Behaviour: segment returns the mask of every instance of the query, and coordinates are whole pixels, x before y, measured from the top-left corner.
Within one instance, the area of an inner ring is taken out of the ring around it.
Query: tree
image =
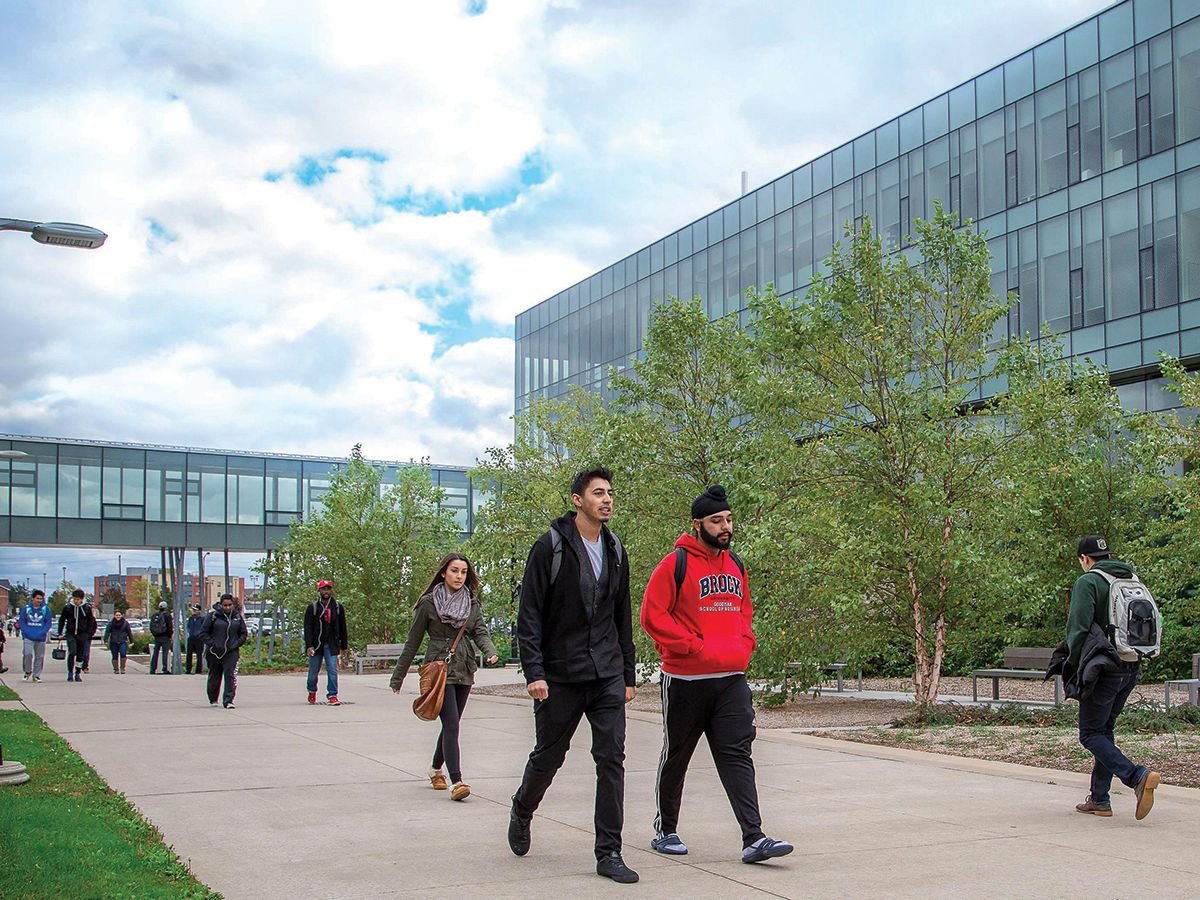
[[[1008,304],[991,294],[988,250],[981,236],[963,230],[939,208],[931,222],[918,224],[914,250],[923,263],[914,266],[902,255],[887,255],[868,221],[829,257],[829,278],[814,284],[806,302],[798,308],[769,294],[755,300],[757,341],[762,355],[762,385],[755,411],[760,421],[782,422],[797,440],[792,454],[808,477],[794,485],[793,510],[780,523],[774,557],[810,595],[798,599],[808,606],[818,641],[862,651],[883,635],[902,636],[911,645],[916,699],[924,705],[935,701],[950,635],[973,616],[978,584],[988,577],[988,548],[980,538],[1002,497],[998,487],[1012,436],[991,425],[993,406],[979,402],[988,373],[986,342]]]
[[[347,465],[335,474],[318,510],[309,520],[292,523],[288,536],[269,565],[265,559],[257,567],[271,577],[274,596],[286,606],[293,621],[301,621],[305,607],[315,599],[315,584],[322,577],[334,580],[335,594],[349,611],[351,643],[360,648],[371,642],[393,642],[406,636],[412,608],[432,574],[438,560],[458,544],[462,536],[451,512],[438,508],[442,493],[432,484],[427,467],[416,465],[398,470],[396,485],[383,485],[381,473],[364,460],[360,446],[354,446]]]
[[[486,486],[487,498],[475,516],[475,530],[464,549],[478,569],[488,593],[487,613],[510,622],[515,620],[518,592],[527,556],[535,540],[546,531],[551,521],[571,509],[570,486],[575,473],[594,465],[611,465],[604,450],[609,415],[596,394],[576,389],[562,399],[536,398],[523,416],[518,419],[515,442],[504,448],[489,448],[470,476],[475,484]],[[615,515],[623,516],[619,495]]]
[[[157,604],[164,598],[159,586],[151,583],[148,578],[138,578],[129,583],[129,596],[126,608],[132,607],[145,610],[149,613],[153,609],[157,608]]]
[[[76,586],[65,579],[51,594],[47,601],[51,610],[56,616],[60,614],[69,600]]]
[[[126,613],[130,605],[122,591],[117,586],[109,586],[102,595],[101,600],[102,604],[111,604],[114,610]]]

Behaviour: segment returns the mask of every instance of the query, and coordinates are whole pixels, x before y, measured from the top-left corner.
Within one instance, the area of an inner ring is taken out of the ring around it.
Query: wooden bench
[[[821,672],[835,677],[836,687],[836,692],[841,693],[844,688],[843,674],[848,666],[848,662],[838,662],[817,666]],[[786,694],[788,677],[790,671],[800,671],[811,666],[807,664],[798,662],[786,663],[784,669],[783,689]],[[857,673],[857,690],[861,692],[863,688],[863,676],[860,668]]]
[[[1045,679],[1045,669],[1049,665],[1053,650],[1049,648],[1012,647],[1004,649],[1003,668],[974,670],[972,674],[972,694],[973,702],[978,702],[977,682],[979,678],[990,678],[992,682],[992,700],[1000,701],[999,684],[1001,678],[1036,679]],[[1060,675],[1054,675],[1055,705],[1061,705],[1064,700],[1063,683]]]
[[[361,675],[365,664],[368,663],[392,661],[398,660],[403,652],[404,644],[400,643],[393,644],[367,644],[364,652],[355,656],[356,673]]]

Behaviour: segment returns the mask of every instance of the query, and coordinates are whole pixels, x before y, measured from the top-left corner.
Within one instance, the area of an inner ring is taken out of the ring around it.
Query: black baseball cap
[[[1081,539],[1078,546],[1078,555],[1087,556],[1093,559],[1106,559],[1110,556],[1108,543],[1104,537],[1096,535],[1088,535]]]

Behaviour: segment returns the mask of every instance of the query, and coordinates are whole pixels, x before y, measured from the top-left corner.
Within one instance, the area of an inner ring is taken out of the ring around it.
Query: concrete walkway
[[[1200,879],[1200,791],[1163,786],[1150,818],[1135,823],[1131,792],[1118,784],[1111,820],[1082,816],[1072,810],[1087,791],[1087,776],[847,743],[783,731],[761,731],[754,749],[766,832],[797,844],[792,856],[754,867],[739,862],[740,837],[705,747],[698,751],[687,783],[680,832],[692,853],[669,859],[648,850],[662,724],[656,714],[630,713],[627,757],[625,860],[642,875],[639,886],[618,886],[594,875],[591,826],[594,783],[585,724],[533,824],[533,849],[525,859],[512,856],[505,840],[509,801],[532,743],[532,715],[527,701],[473,696],[463,724],[464,769],[474,795],[460,804],[429,788],[425,775],[437,728],[411,715],[415,672],[398,698],[387,689],[387,675],[342,675],[342,708],[305,705],[303,675],[242,677],[235,711],[208,707],[199,676],[148,676],[141,667],[122,677],[105,674],[99,657],[84,684],[67,684],[61,662],[48,660],[46,680],[34,686],[9,673],[2,679],[158,827],[200,879],[229,898],[313,897],[326,898],[414,897],[583,898],[621,895],[663,898],[858,897],[1195,897]],[[485,672],[485,681],[513,680],[515,672]]]

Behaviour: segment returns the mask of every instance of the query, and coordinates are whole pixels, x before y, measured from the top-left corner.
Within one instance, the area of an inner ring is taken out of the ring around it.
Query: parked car
[[[101,641],[103,637],[110,620],[106,618],[97,618],[97,630],[93,637],[93,641]]]
[[[146,633],[147,629],[145,620],[129,618],[128,620],[132,634],[136,635]]]

